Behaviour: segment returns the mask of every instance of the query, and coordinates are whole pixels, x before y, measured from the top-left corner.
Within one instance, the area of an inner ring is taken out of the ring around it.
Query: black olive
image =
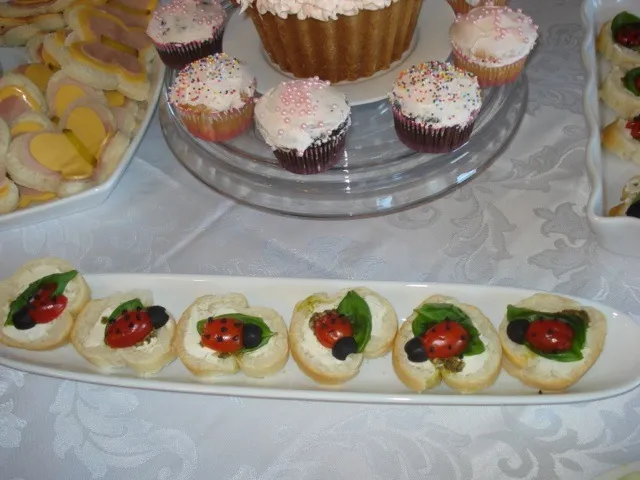
[[[409,361],[417,363],[425,362],[428,358],[427,353],[421,340],[419,337],[414,337],[405,344],[404,350],[408,357]]]
[[[640,201],[639,201],[630,205],[626,212],[626,216],[637,218],[640,218]]]
[[[349,354],[357,353],[357,345],[355,339],[352,337],[342,337],[335,343],[332,349],[332,355],[337,359],[343,361],[346,359]]]
[[[249,323],[245,323],[243,327],[242,338],[243,348],[255,348],[261,343],[262,339],[262,331],[260,327],[256,325]]]
[[[26,306],[14,313],[12,320],[14,327],[19,330],[26,330],[30,329],[36,325],[36,323],[31,317],[29,311]]]
[[[509,323],[506,330],[508,338],[515,343],[520,344],[524,344],[527,331],[529,327],[529,322],[525,319],[518,319],[510,322]]]
[[[150,318],[152,325],[154,329],[158,329],[164,326],[167,322],[169,318],[165,308],[161,306],[152,306],[147,309],[147,312]]]

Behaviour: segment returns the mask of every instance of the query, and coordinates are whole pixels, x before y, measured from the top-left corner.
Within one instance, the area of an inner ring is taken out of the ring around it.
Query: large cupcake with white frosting
[[[230,56],[223,53],[213,55],[193,62],[179,72],[169,91],[169,101],[189,132],[200,139],[215,142],[227,141],[241,134],[251,126],[253,121],[254,99],[256,83],[255,78],[246,66]]]
[[[301,174],[313,174],[325,171],[340,162],[345,146],[347,131],[350,125],[350,108],[344,95],[338,90],[330,86],[328,82],[314,78],[284,82],[266,92],[257,102],[255,108],[255,118],[257,127],[267,144],[272,148],[274,155],[282,167],[291,172]]]
[[[515,11],[507,7],[486,6],[474,9],[465,15],[458,16],[450,29],[450,37],[455,65],[476,75],[482,88],[496,86],[515,81],[519,76],[536,41],[538,28],[531,19],[520,10]]]
[[[248,13],[256,28],[265,50],[274,64],[298,78],[317,77],[333,83],[367,77],[379,71],[387,69],[407,51],[411,43],[423,0],[239,0],[243,10]]]
[[[389,97],[394,118],[395,129],[399,139],[412,150],[427,153],[443,153],[453,151],[467,142],[470,137],[481,106],[481,91],[475,76],[444,62],[428,62],[413,66],[401,72],[394,85]]]

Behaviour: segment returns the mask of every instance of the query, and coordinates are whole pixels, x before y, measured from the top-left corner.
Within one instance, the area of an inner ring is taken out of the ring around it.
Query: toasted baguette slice
[[[503,349],[503,365],[508,374],[516,378],[526,385],[545,391],[562,391],[576,383],[591,367],[597,359],[602,350],[606,336],[606,318],[602,313],[592,307],[583,307],[575,301],[559,296],[551,294],[536,294],[519,302],[516,306],[549,313],[558,312],[564,310],[574,310],[581,309],[586,311],[589,317],[589,325],[587,330],[586,341],[583,351],[583,360],[575,362],[559,362],[541,357],[525,346],[514,343],[507,336],[507,322],[506,315],[499,327],[499,334]]]
[[[616,65],[630,67],[640,65],[640,53],[615,43],[611,31],[611,21],[604,23],[596,40],[596,49],[606,58]]]
[[[221,375],[230,375],[242,371],[246,376],[261,378],[274,374],[283,368],[287,361],[289,350],[286,325],[282,317],[273,309],[262,307],[250,307],[245,297],[237,292],[224,295],[208,295],[199,297],[183,313],[178,324],[178,330],[174,340],[174,347],[180,359],[193,374],[205,380],[214,378]],[[218,353],[200,345],[200,336],[197,331],[197,321],[230,313],[238,313],[261,318],[274,334],[265,345],[256,350],[243,354],[220,357]]]
[[[364,286],[350,289],[344,289],[331,296],[326,293],[317,293],[299,302],[294,309],[289,331],[289,340],[291,347],[292,356],[302,371],[316,382],[329,385],[335,385],[344,383],[357,375],[364,358],[373,358],[385,355],[392,347],[397,331],[398,320],[394,309],[386,299]],[[371,310],[372,316],[372,328],[371,337],[362,353],[351,354],[343,361],[333,357],[331,349],[322,346],[309,325],[309,320],[314,313],[337,308],[340,302],[351,289],[365,299]]]
[[[3,45],[13,47],[22,46],[26,45],[29,40],[43,31],[34,24],[25,24],[10,29],[2,35]]]
[[[139,376],[150,376],[157,373],[176,358],[172,345],[175,328],[175,322],[169,313],[169,319],[165,325],[156,331],[156,341],[147,345],[124,348],[112,348],[104,343],[104,334],[106,326],[102,322],[102,318],[111,314],[113,310],[123,303],[138,298],[146,308],[152,305],[153,300],[151,292],[144,290],[137,290],[128,292],[119,293],[109,297],[91,301],[80,313],[71,332],[71,341],[76,350],[91,363],[106,373],[118,368],[129,367]]]
[[[602,143],[605,148],[614,153],[623,160],[630,161],[640,165],[640,141],[633,138],[630,130],[626,128],[627,120],[618,118],[603,129],[602,136]]]
[[[599,95],[603,102],[617,114],[617,116],[627,119],[631,119],[640,114],[640,97],[636,96],[625,87],[622,80],[626,74],[627,70],[614,65],[602,84],[599,91]]]
[[[11,326],[5,326],[10,307],[10,303],[28,287],[33,282],[49,274],[66,272],[76,269],[64,260],[52,257],[34,260],[26,263],[5,281],[6,291],[6,297],[0,299],[0,342],[13,347],[23,348],[29,350],[47,350],[56,348],[67,343],[74,321],[75,317],[89,300],[90,296],[90,290],[83,277],[79,274],[71,280],[63,292],[68,299],[67,307],[58,318],[46,324],[39,324],[28,330],[18,330]]]
[[[627,182],[623,188],[621,196],[621,203],[613,207],[609,211],[609,216],[625,216],[628,209],[634,202],[636,198],[640,195],[640,175],[638,175],[633,177]]]
[[[469,318],[478,331],[485,348],[484,353],[462,359],[466,363],[461,372],[453,372],[442,367],[437,367],[430,361],[419,363],[409,361],[404,348],[407,342],[413,337],[412,324],[419,314],[414,313],[404,322],[394,343],[393,358],[394,370],[402,382],[414,391],[421,392],[439,385],[441,379],[450,387],[462,393],[473,393],[490,387],[495,381],[500,372],[502,355],[500,342],[496,330],[489,319],[476,307],[458,302],[455,298],[439,295],[435,295],[426,299],[420,306],[431,303],[448,303],[460,308]]]

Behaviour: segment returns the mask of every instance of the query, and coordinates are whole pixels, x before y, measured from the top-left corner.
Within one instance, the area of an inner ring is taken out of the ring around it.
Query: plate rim
[[[142,378],[117,375],[127,370],[116,371],[110,375],[96,371],[92,373],[66,370],[39,364],[36,358],[33,362],[4,357],[3,352],[12,348],[0,345],[0,365],[45,376],[89,383],[147,390],[243,397],[316,401],[328,401],[344,403],[436,405],[544,405],[583,402],[612,397],[629,391],[640,385],[640,376],[631,379],[614,388],[588,392],[572,392],[540,395],[536,393],[517,395],[483,393],[464,395],[456,392],[432,394],[407,391],[395,393],[346,391],[331,389],[308,390],[283,387],[251,385],[224,385],[199,381],[187,371],[185,381],[179,381],[150,378]],[[206,282],[224,285],[228,280],[258,285],[265,282],[278,282],[282,284],[289,282],[303,283],[307,286],[318,285],[313,289],[318,291],[356,286],[365,286],[382,292],[387,288],[426,288],[432,294],[434,289],[471,289],[482,293],[487,291],[502,292],[513,295],[529,296],[535,293],[554,293],[535,289],[496,285],[481,285],[456,283],[336,279],[228,276],[224,275],[153,273],[102,273],[84,275],[92,289],[94,283],[113,284],[114,292],[126,288],[114,286],[124,284],[126,279],[157,282],[161,281]],[[610,316],[622,316],[640,331],[640,326],[627,314],[601,303],[569,295],[558,294],[607,311]]]

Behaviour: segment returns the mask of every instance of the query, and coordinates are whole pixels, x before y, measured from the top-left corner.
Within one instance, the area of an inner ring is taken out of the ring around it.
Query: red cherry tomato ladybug
[[[232,353],[240,350],[243,346],[243,323],[237,320],[230,318],[219,318],[217,319],[209,319],[205,324],[201,337],[201,341],[204,346],[220,353]]]
[[[632,120],[629,120],[626,124],[626,128],[630,130],[631,136],[635,139],[640,140],[640,117],[637,117]],[[639,90],[640,89],[640,85],[638,85]],[[640,79],[638,79],[638,82],[640,82]]]
[[[145,310],[133,310],[124,312],[114,321],[108,324],[105,331],[105,342],[109,347],[116,348],[124,348],[131,347],[142,341],[151,333],[153,329],[150,317]]]
[[[63,295],[53,296],[56,286],[55,284],[48,284],[41,287],[37,293],[32,298],[29,303],[29,314],[35,323],[48,323],[52,321],[62,314],[67,305],[68,301],[67,297]]]
[[[465,350],[469,342],[469,335],[466,329],[460,324],[456,322],[448,320],[435,325],[427,330],[421,338],[425,350],[429,359],[442,358],[448,358],[461,355]]]
[[[317,315],[314,319],[313,325],[315,336],[322,345],[327,348],[332,348],[341,338],[348,337],[353,337],[353,328],[348,317],[339,313],[334,310],[328,310]]]
[[[636,23],[634,24],[630,24],[620,27],[616,33],[616,39],[617,43],[629,48],[640,46],[640,24]]]
[[[546,353],[557,353],[570,350],[574,336],[574,331],[568,323],[559,320],[549,319],[542,319],[531,322],[525,337],[527,342],[538,351]]]

